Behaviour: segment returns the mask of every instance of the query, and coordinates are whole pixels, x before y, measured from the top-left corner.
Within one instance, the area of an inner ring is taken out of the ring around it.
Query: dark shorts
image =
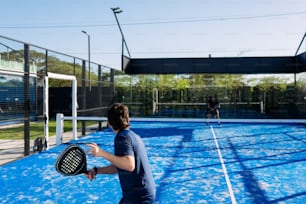
[[[120,204],[152,204],[154,203],[154,199],[152,197],[152,199],[150,198],[142,200],[140,199],[135,198],[135,201],[134,199],[132,200],[126,200],[123,198],[122,198],[119,203]]]
[[[217,114],[217,110],[208,110],[207,109],[206,114],[212,114],[216,115]]]

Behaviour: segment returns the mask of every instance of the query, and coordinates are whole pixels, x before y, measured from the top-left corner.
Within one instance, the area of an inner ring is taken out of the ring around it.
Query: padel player
[[[85,174],[87,178],[91,180],[95,178],[97,174],[113,174],[118,173],[122,192],[122,198],[119,204],[132,203],[153,203],[155,196],[155,185],[149,163],[145,146],[140,136],[129,129],[130,123],[128,107],[119,103],[115,103],[108,111],[107,116],[109,125],[111,126],[116,135],[114,141],[115,142],[114,147],[115,154],[109,153],[99,148],[98,145],[93,143],[86,145],[90,147],[89,153],[95,156],[103,158],[111,162],[111,165],[103,167],[96,167],[88,171],[88,174]]]
[[[207,113],[207,118],[211,118],[211,114],[212,114],[218,119],[218,123],[220,126],[220,113],[219,115],[220,104],[217,99],[216,97],[209,97],[209,99],[207,103],[207,110],[206,115]]]

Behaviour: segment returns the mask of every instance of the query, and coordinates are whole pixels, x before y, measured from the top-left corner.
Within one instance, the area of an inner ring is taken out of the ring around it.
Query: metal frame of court
[[[132,58],[129,50],[122,30],[117,15],[123,11],[118,7],[116,8],[112,8],[121,36],[122,43],[121,64],[122,71],[128,74],[190,74],[194,73],[197,74],[201,73],[226,74],[256,74],[287,73],[293,73],[295,74],[306,71],[306,52],[302,53],[298,55],[300,48],[306,37],[306,31],[304,34],[300,42],[294,55],[292,56],[266,57],[211,57],[211,55],[207,58]],[[125,56],[124,51],[126,50],[129,57]]]
[[[296,74],[306,71],[306,52],[298,54],[301,46],[306,36],[306,33],[305,33],[294,55],[292,56],[264,57],[218,57],[198,58],[132,58],[124,55],[124,49],[122,48],[122,70],[127,74],[189,74],[193,73],[197,74],[201,73],[226,74],[277,74],[293,73]],[[124,42],[124,37],[121,38]],[[122,46],[126,45],[122,43]]]

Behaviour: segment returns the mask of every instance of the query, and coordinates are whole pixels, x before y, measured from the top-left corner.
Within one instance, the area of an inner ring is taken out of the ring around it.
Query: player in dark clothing
[[[86,176],[91,180],[95,178],[97,174],[111,174],[118,173],[122,192],[122,198],[119,204],[146,203],[153,203],[155,198],[155,185],[149,163],[145,146],[141,138],[135,133],[129,129],[130,125],[129,120],[129,114],[127,106],[116,102],[108,111],[108,123],[116,134],[114,141],[115,143],[115,154],[108,153],[98,147],[97,144],[86,144],[91,148],[89,152],[91,154],[98,157],[102,157],[112,163],[111,165],[103,167],[96,167],[90,170]]]
[[[216,98],[217,97],[209,97],[209,99],[207,103],[207,110],[206,112],[207,118],[211,118],[211,114],[214,114],[215,118],[219,119],[218,120],[218,124],[220,125],[220,113],[219,115],[220,104]]]

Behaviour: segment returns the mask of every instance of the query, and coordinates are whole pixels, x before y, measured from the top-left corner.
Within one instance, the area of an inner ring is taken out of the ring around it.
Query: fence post
[[[30,86],[30,67],[29,63],[30,53],[30,49],[28,44],[24,44],[24,74],[23,78],[24,88],[24,113],[24,155],[26,156],[30,154],[30,96],[29,98],[30,90],[29,92]]]
[[[60,145],[62,143],[63,127],[64,129],[63,124],[64,115],[60,113],[59,112],[56,116],[56,145]]]
[[[73,119],[72,119],[73,135],[73,139],[76,140],[77,138],[77,105],[78,107],[77,100],[77,80],[75,79],[73,80],[72,81],[72,115]]]
[[[99,106],[101,109],[102,105],[102,98],[103,94],[102,91],[103,93],[102,84],[102,74],[101,65],[98,65],[98,96]],[[100,120],[98,123],[98,130],[101,131],[102,129],[102,123]],[[103,108],[102,111],[100,112],[103,112]]]
[[[264,114],[265,113],[264,109],[264,105],[263,101],[260,101],[260,113]]]
[[[82,62],[82,109],[83,113],[82,111],[82,116],[85,116],[86,115],[85,110],[86,112],[86,63],[84,59]],[[82,136],[86,135],[86,122],[84,121],[82,121]]]

